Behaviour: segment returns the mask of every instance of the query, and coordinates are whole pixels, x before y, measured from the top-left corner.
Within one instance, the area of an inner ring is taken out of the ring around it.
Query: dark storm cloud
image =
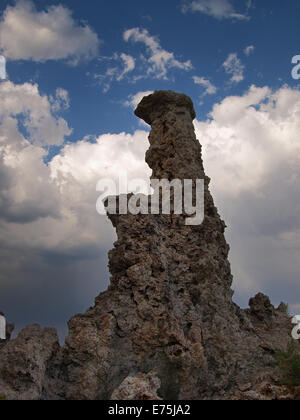
[[[94,298],[107,287],[109,278],[107,267],[107,257],[105,251],[88,259],[64,258],[59,256],[57,262],[53,254],[48,258],[44,253],[43,257],[35,253],[23,251],[25,253],[0,251],[1,256],[0,269],[1,274],[0,293],[0,307],[6,315],[9,321],[15,323],[17,331],[29,324],[36,323],[46,326],[57,327],[61,340],[67,332],[66,322],[77,313],[86,311],[88,307],[93,306]]]

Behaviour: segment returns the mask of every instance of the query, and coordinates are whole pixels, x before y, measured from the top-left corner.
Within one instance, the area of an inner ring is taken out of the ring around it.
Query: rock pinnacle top
[[[155,91],[154,93],[148,96],[144,97],[140,103],[135,111],[135,115],[142,119],[147,123],[151,125],[157,118],[160,118],[170,110],[174,108],[178,108],[177,112],[179,113],[188,110],[190,114],[193,121],[196,117],[196,115],[192,101],[187,95],[170,91]]]

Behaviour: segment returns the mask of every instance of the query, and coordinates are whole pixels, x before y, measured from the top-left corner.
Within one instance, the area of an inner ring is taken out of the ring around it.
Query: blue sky
[[[48,60],[42,64],[28,60],[8,61],[8,70],[11,80],[22,83],[32,80],[38,83],[41,93],[51,94],[58,86],[62,86],[69,92],[73,110],[68,115],[68,120],[74,129],[71,140],[77,140],[89,132],[95,134],[112,130],[132,132],[136,128],[137,121],[126,109],[119,106],[130,94],[157,89],[173,89],[186,92],[195,101],[198,115],[203,119],[215,102],[230,94],[237,94],[245,91],[250,84],[254,83],[259,86],[269,85],[277,89],[283,82],[291,84],[291,59],[298,51],[297,28],[300,10],[300,4],[293,0],[286,1],[284,7],[279,0],[254,2],[247,9],[247,2],[240,1],[232,2],[234,10],[246,15],[250,19],[217,19],[212,16],[197,12],[188,11],[182,13],[183,2],[171,0],[149,2],[143,1],[112,1],[108,2],[88,0],[83,3],[79,2],[43,1],[36,2],[37,11],[42,11],[51,5],[62,4],[70,9],[76,22],[86,22],[97,35],[100,41],[99,55],[88,61],[83,61],[73,67],[66,64],[66,60]],[[145,44],[139,43],[125,42],[123,38],[124,31],[133,28],[147,29],[150,37],[158,37],[162,48],[173,53],[177,59],[184,62],[190,60],[193,66],[188,72],[173,68],[168,71],[168,81],[154,76],[134,82],[134,77],[143,75],[146,69],[139,59],[139,54],[146,54]],[[108,60],[103,57],[111,57],[115,54],[127,53],[136,59],[136,69],[128,74],[121,82],[112,81],[108,93],[103,93],[104,84],[109,83],[109,78],[104,79],[102,85],[93,78],[94,75],[104,75],[109,68],[122,65],[121,60]],[[230,76],[226,74],[222,65],[230,53],[236,53],[244,68],[244,80],[239,83],[229,84]],[[212,96],[206,96],[204,104],[197,107],[204,90],[202,86],[195,86],[192,76],[208,78],[218,89],[217,94]],[[245,48],[252,45],[256,48],[247,58],[244,53]],[[12,2],[3,1],[1,7],[2,11]]]
[[[299,260],[300,241],[299,160],[298,135],[300,124],[300,94],[298,81],[292,78],[292,57],[300,54],[298,30],[300,5],[298,1],[232,0],[97,1],[23,1],[1,1],[0,12],[0,51],[7,61],[7,80],[0,81],[0,233],[2,240],[0,247],[0,306],[19,327],[31,322],[57,326],[62,334],[66,331],[65,322],[74,313],[85,310],[108,284],[107,251],[112,247],[115,233],[107,220],[99,219],[95,211],[95,184],[100,177],[117,176],[120,169],[127,169],[131,176],[149,177],[149,171],[144,162],[149,128],[134,116],[133,109],[144,93],[160,89],[170,89],[188,94],[194,100],[197,117],[195,123],[196,133],[203,146],[205,166],[212,179],[212,190],[222,216],[227,221],[236,300],[245,307],[250,296],[262,290],[270,295],[276,304],[283,300],[289,302],[293,311],[300,312]]]

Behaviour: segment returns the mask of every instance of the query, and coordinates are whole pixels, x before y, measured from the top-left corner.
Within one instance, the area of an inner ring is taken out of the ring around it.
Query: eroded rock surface
[[[5,346],[0,349],[0,395],[9,400],[38,400],[42,398],[46,376],[47,365],[51,359],[55,357],[59,349],[58,337],[55,329],[43,329],[38,325],[33,325],[26,328],[20,332],[17,339],[6,342]]]
[[[111,397],[111,400],[160,400],[157,393],[161,386],[161,383],[155,372],[151,372],[147,374],[139,374],[135,376],[131,376],[126,378],[122,383],[119,388],[114,391]]]
[[[150,146],[145,159],[153,171],[152,179],[203,179],[205,186],[205,221],[199,226],[186,226],[186,215],[108,215],[119,235],[115,247],[109,254],[109,265],[112,276],[109,289],[96,298],[94,307],[70,320],[68,337],[65,346],[55,355],[47,353],[47,362],[35,365],[38,372],[45,372],[43,393],[39,394],[41,386],[34,386],[34,396],[57,399],[90,399],[131,398],[140,386],[143,396],[151,372],[156,372],[157,382],[153,386],[152,394],[164,399],[259,399],[264,397],[258,386],[278,380],[278,373],[274,365],[274,352],[278,349],[285,350],[291,338],[291,323],[283,304],[276,310],[266,296],[260,294],[250,301],[250,308],[242,311],[232,300],[232,277],[228,256],[229,248],[224,236],[226,226],[219,215],[209,190],[209,180],[204,171],[200,145],[195,136],[193,121],[195,114],[192,102],[187,96],[169,91],[160,91],[143,99],[135,114],[151,125]]]

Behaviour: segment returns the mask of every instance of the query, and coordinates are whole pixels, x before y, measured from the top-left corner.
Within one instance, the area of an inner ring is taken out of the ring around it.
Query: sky
[[[134,116],[133,110],[143,96],[161,88],[188,94],[194,102],[197,117],[194,122],[197,138],[203,146],[203,155],[206,172],[212,178],[211,189],[217,206],[228,227],[226,237],[231,247],[230,256],[234,278],[234,301],[247,308],[249,298],[260,292],[266,293],[277,306],[281,301],[288,302],[291,313],[300,315],[300,143],[300,70],[297,66],[300,50],[298,28],[300,4],[297,0],[238,0],[166,0],[162,1],[128,0],[17,1],[2,0],[0,7],[0,64],[6,61],[6,79],[0,80],[0,308],[11,322],[15,322],[17,330],[32,323],[56,327],[62,339],[67,331],[66,323],[69,318],[93,305],[94,298],[108,287],[109,279],[107,254],[116,239],[115,231],[105,216],[96,213],[97,183],[102,178],[116,178],[125,170],[130,178],[149,179],[151,172],[144,160],[150,127]]]

